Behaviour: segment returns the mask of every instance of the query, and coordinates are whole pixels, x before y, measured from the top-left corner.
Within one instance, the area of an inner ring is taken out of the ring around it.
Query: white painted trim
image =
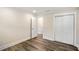
[[[2,50],[15,45],[25,41],[30,39],[30,37],[27,37],[29,38],[18,40],[16,40],[5,44],[1,46],[0,45],[0,50]]]
[[[75,14],[77,12],[69,12],[65,13],[61,13],[53,14],[55,18],[55,16],[60,16],[72,14]]]
[[[53,14],[54,19],[53,17],[54,21],[54,25],[53,30],[54,28],[54,34],[55,32],[55,17],[58,16],[68,15],[73,14],[75,18],[75,32],[74,30],[75,34],[75,35],[73,39],[75,39],[72,41],[74,41],[73,45],[76,45],[76,15],[77,17],[76,12],[69,12],[67,13],[61,13]],[[54,41],[55,39],[55,33],[54,35]]]
[[[77,28],[77,16],[78,18],[77,14],[78,15],[76,10],[75,15],[75,35],[74,46],[76,46],[78,49],[79,51],[79,43],[78,45],[76,39],[77,41],[77,30],[76,32]]]
[[[53,37],[52,40],[55,41],[55,37],[54,28],[55,30],[54,25],[55,25],[54,22],[55,24],[54,20],[54,16],[52,14],[53,18],[52,16],[53,23],[52,26],[53,24],[53,29],[52,33]]]
[[[47,35],[43,34],[43,38],[46,39],[53,41],[54,41],[52,37],[50,37]]]
[[[76,24],[77,16],[77,12],[74,12],[75,20],[75,35],[74,44],[76,47]]]

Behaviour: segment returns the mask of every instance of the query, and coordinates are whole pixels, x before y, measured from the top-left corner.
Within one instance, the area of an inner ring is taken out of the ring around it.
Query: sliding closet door
[[[74,15],[72,14],[68,15],[58,16],[55,17],[55,40],[58,41],[70,44],[73,44],[73,38],[74,26],[73,27],[74,22],[73,24],[74,19]]]
[[[64,23],[63,21],[64,25],[64,40],[66,43],[73,44],[73,39],[74,39],[73,35],[74,31],[74,15],[66,15],[68,16],[64,16]]]

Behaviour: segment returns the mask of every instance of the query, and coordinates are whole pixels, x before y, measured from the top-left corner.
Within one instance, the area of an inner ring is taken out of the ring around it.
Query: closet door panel
[[[63,41],[64,37],[63,33],[64,35],[63,28],[63,17],[56,17],[55,20],[55,40],[58,41]]]
[[[73,44],[73,15],[68,15],[63,17],[65,18],[62,20],[64,20],[63,24],[64,22],[64,42],[71,44]]]

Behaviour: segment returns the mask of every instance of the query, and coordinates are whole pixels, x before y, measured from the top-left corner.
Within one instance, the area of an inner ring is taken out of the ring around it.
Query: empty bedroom
[[[0,7],[0,51],[78,51],[79,49],[79,8],[77,7]]]

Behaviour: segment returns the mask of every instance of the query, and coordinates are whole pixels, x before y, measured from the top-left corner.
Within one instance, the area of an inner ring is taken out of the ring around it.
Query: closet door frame
[[[73,26],[73,44],[71,44],[76,46],[76,12],[72,12],[70,13],[64,13],[54,14],[53,17],[54,22],[53,20],[53,25],[54,33],[53,31],[54,41],[56,41],[55,38],[55,17],[58,16],[69,15],[73,15],[74,17],[73,23],[74,21]]]
[[[32,39],[32,17],[30,20],[30,39]]]

